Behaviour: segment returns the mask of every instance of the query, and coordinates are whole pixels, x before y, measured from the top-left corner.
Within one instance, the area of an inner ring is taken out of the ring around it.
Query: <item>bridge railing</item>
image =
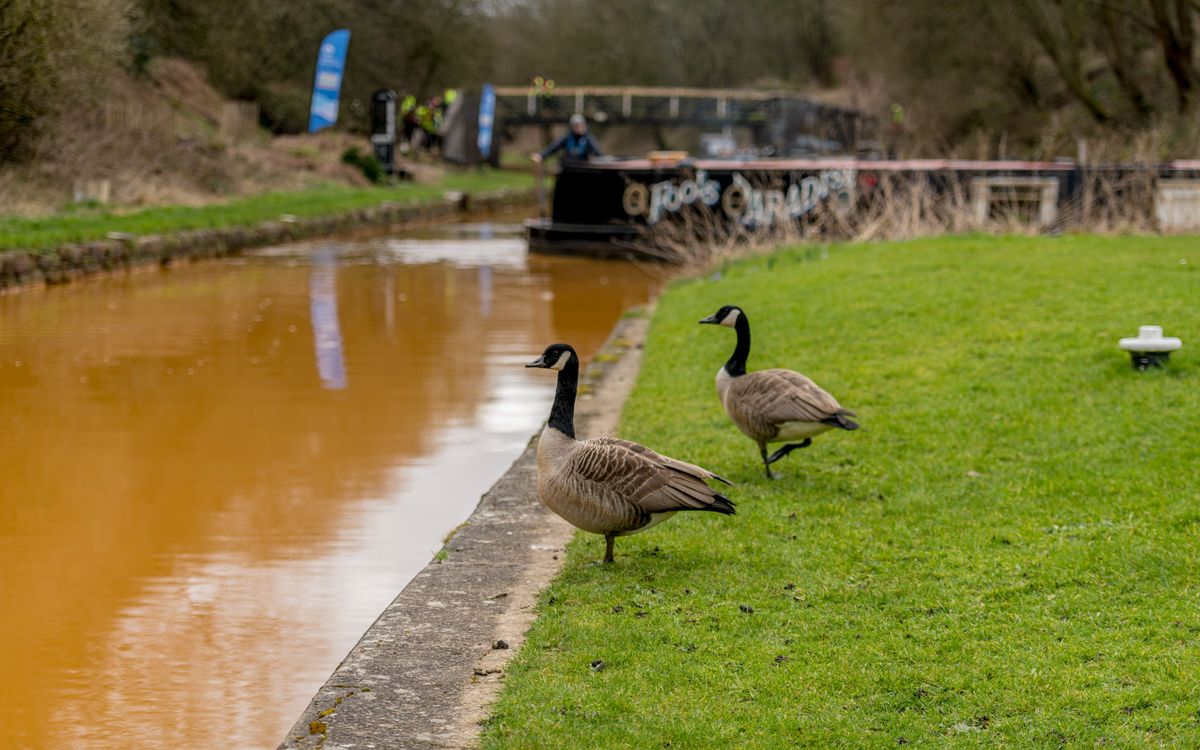
[[[795,91],[772,89],[709,89],[670,87],[626,87],[604,86],[558,87],[549,90],[530,87],[497,87],[497,118],[502,124],[541,125],[564,123],[572,113],[581,113],[598,123],[623,123],[658,126],[691,126],[714,131],[728,126],[752,128],[759,146],[771,145],[780,153],[790,153],[805,138],[816,141],[802,147],[856,152],[862,142],[869,142],[875,121],[858,111],[818,102]]]
[[[823,109],[839,109],[817,103],[793,91],[745,89],[711,89],[660,87],[593,87],[557,87],[549,91],[528,87],[497,87],[498,107],[511,121],[540,122],[564,118],[576,112],[592,115],[601,114],[605,119],[648,121],[710,121],[735,123],[757,118],[768,119],[778,108],[778,102],[801,101]]]

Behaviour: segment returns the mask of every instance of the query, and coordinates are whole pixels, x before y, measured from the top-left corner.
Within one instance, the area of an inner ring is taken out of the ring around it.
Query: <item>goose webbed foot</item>
[[[768,466],[773,463],[785,457],[794,450],[809,447],[812,443],[812,438],[805,438],[802,442],[789,444],[786,445],[776,451],[768,457],[764,456],[764,460]]]
[[[609,534],[605,534],[606,550],[603,563],[614,563],[614,558],[613,554],[614,548],[615,535]]]

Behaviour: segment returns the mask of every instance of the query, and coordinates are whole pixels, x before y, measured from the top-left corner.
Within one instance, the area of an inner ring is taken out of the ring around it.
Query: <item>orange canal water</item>
[[[554,340],[570,342],[588,359],[626,308],[649,300],[658,282],[628,263],[530,256],[519,237],[492,235],[489,224],[418,238],[380,238],[286,246],[244,257],[0,296],[0,634],[5,659],[0,691],[6,748],[274,748],[317,689],[380,611],[440,547],[442,536],[469,515],[480,495],[510,464],[548,413],[554,382],[521,366]]]

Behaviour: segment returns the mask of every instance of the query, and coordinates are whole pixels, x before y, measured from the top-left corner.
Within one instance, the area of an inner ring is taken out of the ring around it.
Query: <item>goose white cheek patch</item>
[[[571,352],[565,351],[559,355],[558,360],[549,368],[557,371],[562,370],[570,360]]]
[[[735,309],[730,311],[720,323],[723,326],[734,327],[740,315],[740,311]]]

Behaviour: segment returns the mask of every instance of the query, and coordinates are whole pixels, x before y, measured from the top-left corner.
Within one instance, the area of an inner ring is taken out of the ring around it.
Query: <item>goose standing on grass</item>
[[[739,429],[757,443],[768,478],[775,478],[770,466],[793,451],[811,445],[813,437],[834,428],[853,431],[860,426],[850,418],[856,416],[853,412],[842,408],[836,399],[802,374],[788,369],[771,369],[746,373],[746,362],[749,355],[751,338],[748,320],[742,308],[727,305],[698,323],[721,325],[734,328],[737,334],[737,342],[733,353],[716,375],[716,389],[728,415]],[[794,440],[773,453],[767,456],[767,444]]]
[[[705,479],[730,483],[706,469],[661,455],[636,443],[607,436],[579,442],[575,437],[573,419],[579,372],[579,359],[572,346],[554,343],[525,367],[550,369],[558,371],[556,393],[548,422],[542,432],[537,447],[538,492],[545,505],[574,526],[606,537],[605,563],[612,563],[614,538],[643,531],[667,519],[679,511],[710,511],[730,515],[736,513],[732,501],[708,486]]]

